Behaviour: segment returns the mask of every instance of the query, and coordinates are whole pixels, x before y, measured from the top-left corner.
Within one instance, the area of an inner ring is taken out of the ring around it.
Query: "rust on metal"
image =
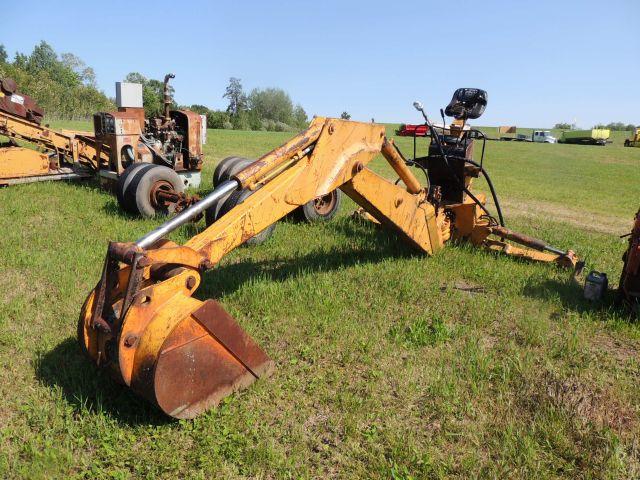
[[[483,211],[485,196],[479,193],[472,199],[468,195],[457,202],[447,201],[440,185],[433,184],[427,192],[407,170],[406,162],[395,146],[384,139],[384,126],[336,119],[316,118],[307,130],[264,156],[236,176],[244,188],[258,185],[249,196],[181,246],[162,239],[148,249],[136,250],[128,244],[112,244],[106,259],[101,280],[83,306],[79,326],[80,340],[95,364],[108,366],[118,379],[175,418],[192,418],[233,392],[250,384],[273,370],[273,362],[231,316],[214,300],[201,301],[192,297],[200,283],[200,270],[212,267],[236,247],[272,225],[300,206],[312,201],[322,212],[330,203],[329,194],[339,188],[361,206],[369,217],[387,227],[425,254],[435,254],[451,239],[468,240],[473,244],[521,258],[562,264],[576,261],[572,252],[560,252],[538,240],[501,227]],[[367,165],[383,151],[407,186],[397,185],[372,171]],[[157,188],[156,196],[168,199],[171,193]],[[505,237],[528,247],[519,247],[504,242]],[[109,328],[102,331],[102,320]]]
[[[263,156],[237,174],[235,178],[238,180],[243,188],[247,188],[261,177],[266,176],[269,172],[288,160],[292,156],[314,143],[320,135],[325,123],[325,119],[321,117],[316,117],[311,123],[308,129],[298,135],[281,146]]]
[[[618,294],[619,300],[624,302],[630,309],[633,314],[637,316],[640,312],[640,210],[636,213],[633,226],[628,241],[628,246],[623,256],[623,268],[620,279],[618,290]]]
[[[199,309],[192,313],[193,317],[221,344],[255,377],[259,378],[269,371],[273,365],[269,358],[227,312],[222,307],[219,303],[213,300],[206,300]]]
[[[546,250],[547,245],[544,241],[514,231],[500,226],[496,226],[491,229],[492,233],[500,237],[508,239],[537,250],[542,251]]]
[[[320,215],[326,215],[330,213],[334,208],[338,198],[338,194],[335,190],[327,194],[317,197],[313,201],[313,206],[315,211]]]
[[[208,300],[178,323],[164,341],[156,357],[141,358],[138,370],[142,376],[133,379],[132,386],[145,397],[153,396],[153,401],[166,413],[176,418],[192,418],[219,402],[222,398],[253,383],[257,379],[273,372],[274,363],[242,329],[232,317],[215,301]]]
[[[41,123],[44,115],[44,110],[29,96],[18,92],[16,82],[10,78],[0,79],[0,111],[14,115],[25,119],[38,125]]]

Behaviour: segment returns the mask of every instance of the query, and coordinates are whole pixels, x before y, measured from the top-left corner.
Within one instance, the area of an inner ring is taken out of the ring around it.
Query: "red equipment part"
[[[635,217],[633,229],[629,237],[629,246],[623,257],[624,265],[619,286],[619,298],[625,302],[631,309],[634,314],[638,315],[640,312],[640,221],[640,209]]]
[[[429,129],[427,125],[421,124],[417,125],[409,124],[401,124],[399,129],[395,132],[397,136],[423,137],[427,136]]]
[[[31,97],[17,92],[17,86],[15,81],[10,78],[0,79],[0,110],[7,113],[26,119],[39,125],[43,118],[44,112]]]

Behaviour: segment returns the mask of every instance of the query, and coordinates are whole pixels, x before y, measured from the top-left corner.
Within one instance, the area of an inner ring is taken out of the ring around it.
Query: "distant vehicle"
[[[557,139],[551,135],[550,131],[546,130],[535,130],[530,134],[517,133],[516,126],[510,127],[499,127],[498,131],[501,134],[507,134],[500,137],[500,141],[514,141],[525,142],[548,143],[557,143]],[[509,134],[516,134],[513,136],[507,135]]]
[[[396,131],[396,135],[400,136],[423,137],[427,136],[428,128],[426,125],[422,124],[415,125],[411,124],[401,124]]]
[[[557,143],[557,139],[551,135],[550,131],[544,130],[535,130],[532,135],[532,141],[538,143]]]
[[[624,146],[627,147],[640,147],[640,127],[636,127],[634,130],[633,137],[629,139],[625,139]]]
[[[559,141],[561,143],[591,145],[598,145],[605,146],[610,136],[610,129],[592,129],[590,130],[571,130],[562,132],[562,136]]]
[[[516,136],[510,139],[510,140],[522,142],[532,142],[532,137],[526,134],[516,134]]]

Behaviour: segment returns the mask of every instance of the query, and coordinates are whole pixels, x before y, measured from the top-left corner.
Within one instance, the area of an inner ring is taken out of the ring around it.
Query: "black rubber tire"
[[[205,211],[205,223],[207,227],[216,221],[220,216],[220,211],[227,199],[231,196],[233,192],[223,197],[216,201],[209,207]]]
[[[228,157],[219,164],[219,167],[223,162],[227,162],[222,167],[217,178],[215,171],[213,182],[214,188],[221,183],[228,180],[252,163],[254,161],[243,157]],[[207,226],[211,225],[219,217],[219,213],[222,207],[231,194],[229,194],[214,202],[205,212],[205,221]]]
[[[129,211],[129,210],[125,204],[125,193],[133,177],[133,173],[137,171],[141,168],[149,164],[138,162],[140,163],[135,163],[126,168],[121,175],[120,175],[116,184],[116,195],[120,208],[131,213],[137,213]]]
[[[124,192],[124,200],[123,205],[126,210],[139,215],[150,218],[159,215],[168,215],[174,212],[175,208],[175,204],[171,204],[165,207],[156,207],[152,204],[150,196],[153,186],[158,182],[162,181],[170,184],[174,191],[180,193],[184,192],[184,185],[179,175],[172,169],[167,167],[154,164],[146,164],[145,166],[135,171],[131,178],[130,182]]]
[[[241,190],[237,190],[232,193],[224,203],[219,211],[217,219],[222,217],[237,205],[243,202],[247,198],[255,192],[246,189]],[[272,236],[276,226],[276,224],[274,223],[253,237],[245,241],[244,245],[259,245],[267,241]]]
[[[298,220],[313,223],[327,222],[333,219],[339,211],[342,200],[343,193],[338,188],[330,194],[335,194],[335,202],[327,212],[320,212],[316,209],[315,200],[308,202],[297,209],[294,214]]]
[[[217,186],[220,182],[220,178],[231,165],[241,158],[236,156],[231,156],[225,158],[219,162],[214,171],[213,176],[213,187]]]
[[[229,180],[255,161],[253,160],[242,157],[236,157],[235,161],[228,166],[220,176],[218,185],[223,182]]]

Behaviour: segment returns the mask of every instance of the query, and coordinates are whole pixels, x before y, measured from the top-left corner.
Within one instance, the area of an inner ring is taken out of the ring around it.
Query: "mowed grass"
[[[227,399],[223,404],[192,421],[172,421],[89,364],[82,356],[74,339],[80,305],[99,277],[108,240],[134,240],[158,224],[158,220],[133,219],[119,212],[114,198],[89,182],[27,185],[0,190],[0,478],[16,478],[636,478],[640,475],[639,438],[639,326],[612,307],[612,293],[600,304],[587,304],[566,270],[495,256],[466,245],[451,245],[433,258],[420,256],[389,233],[350,219],[354,204],[345,200],[339,219],[329,224],[314,226],[285,221],[278,224],[274,237],[263,246],[237,249],[205,276],[197,298],[217,298],[278,364],[274,375]],[[625,242],[618,236],[628,231],[638,205],[640,149],[622,148],[619,143],[602,147],[488,142],[485,163],[499,192],[509,227],[576,251],[591,267],[608,272],[612,285],[617,284]],[[210,131],[202,192],[209,190],[214,164],[229,154],[257,157],[290,138],[288,133]],[[197,226],[177,231],[172,238],[184,242]],[[410,156],[412,140],[399,138],[399,146]],[[373,167],[393,177],[379,158]]]

